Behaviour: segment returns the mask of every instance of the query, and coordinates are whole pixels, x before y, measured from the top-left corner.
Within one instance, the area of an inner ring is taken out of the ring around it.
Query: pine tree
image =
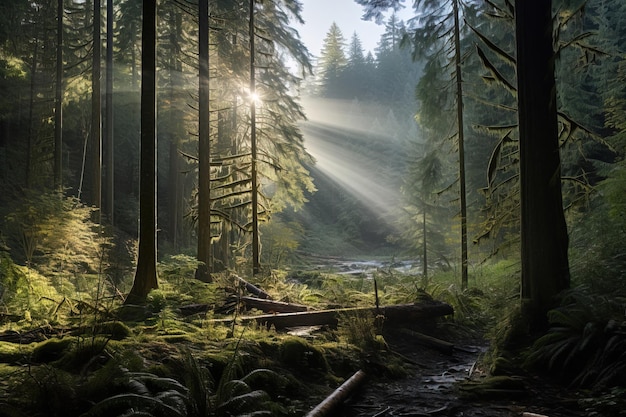
[[[334,21],[326,34],[324,41],[316,66],[318,89],[318,94],[324,97],[335,98],[343,95],[342,74],[348,63],[345,53],[346,42],[338,25]]]
[[[373,79],[373,67],[370,67],[366,61],[361,41],[356,31],[352,36],[348,46],[347,61],[347,65],[340,75],[344,98],[352,98],[363,99],[368,98]]]

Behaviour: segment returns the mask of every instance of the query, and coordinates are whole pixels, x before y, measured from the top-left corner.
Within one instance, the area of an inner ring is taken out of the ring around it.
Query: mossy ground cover
[[[193,279],[192,268],[179,258],[172,264],[161,265],[160,288],[151,293],[145,306],[124,306],[118,298],[105,294],[99,299],[83,291],[77,300],[70,291],[63,295],[43,275],[31,274],[31,297],[20,296],[10,311],[20,318],[0,324],[3,334],[26,334],[40,328],[55,329],[58,333],[45,333],[48,340],[18,343],[0,342],[1,415],[9,411],[16,416],[58,415],[77,416],[101,408],[113,413],[109,398],[127,401],[142,399],[135,407],[144,407],[152,415],[168,415],[148,405],[162,400],[164,407],[177,407],[182,415],[238,415],[239,404],[255,398],[275,416],[302,415],[360,368],[381,381],[402,379],[412,367],[386,343],[383,322],[369,316],[341,317],[337,328],[326,327],[297,335],[253,324],[242,324],[239,317],[260,312],[242,310],[242,305],[231,301],[244,291],[229,274],[215,274],[210,285]],[[453,272],[435,275],[425,286],[421,276],[402,274],[390,269],[377,269],[372,276],[335,274],[331,271],[274,271],[253,281],[278,300],[308,305],[315,308],[371,306],[376,302],[373,279],[378,283],[378,300],[381,305],[416,302],[431,296],[454,305],[456,315],[439,320],[435,327],[439,336],[476,340],[508,314],[517,291],[515,263],[498,263],[475,271],[468,290],[462,292]],[[207,312],[186,316],[180,314],[179,307],[195,303],[207,304]],[[272,376],[251,381],[250,373],[264,373]],[[495,363],[502,355],[493,354],[493,359],[484,358]],[[233,319],[226,323],[213,320],[226,317]],[[200,398],[207,398],[207,404],[202,408]],[[119,396],[129,392],[138,397]],[[203,409],[209,414],[194,414]],[[54,400],[61,395],[65,401]]]
[[[400,361],[384,349],[385,345],[369,320],[359,320],[335,329],[325,328],[306,337],[297,336],[256,325],[243,325],[236,318],[256,312],[243,312],[237,304],[235,311],[219,312],[228,299],[242,291],[227,274],[214,276],[213,284],[200,283],[178,267],[160,275],[160,289],[152,292],[145,306],[124,306],[115,297],[98,299],[82,294],[79,300],[73,298],[71,292],[61,296],[44,276],[36,275],[36,284],[48,292],[45,299],[38,294],[29,301],[19,300],[22,313],[18,321],[8,321],[2,324],[3,333],[25,334],[35,329],[46,327],[45,340],[28,343],[0,342],[0,358],[4,395],[0,397],[2,406],[16,415],[81,415],[109,397],[119,396],[138,373],[150,374],[157,385],[159,379],[172,379],[184,385],[186,377],[181,365],[190,354],[205,373],[208,396],[213,399],[216,416],[219,403],[227,400],[217,399],[223,379],[236,380],[258,369],[266,369],[275,373],[276,377],[257,388],[269,394],[267,402],[274,415],[300,415],[320,400],[358,369],[385,363],[401,369]],[[316,283],[304,283],[286,273],[278,271],[259,280],[258,284],[269,290],[276,299],[309,304],[319,308],[343,304],[353,306],[373,303],[373,294],[364,290],[363,278],[334,276],[329,272]],[[210,305],[207,313],[184,316],[178,311],[179,307],[191,303],[204,303]],[[185,408],[190,409],[191,393],[183,389],[180,394]],[[213,318],[236,317],[230,324],[213,322]],[[53,395],[62,396],[63,401],[52,400]]]

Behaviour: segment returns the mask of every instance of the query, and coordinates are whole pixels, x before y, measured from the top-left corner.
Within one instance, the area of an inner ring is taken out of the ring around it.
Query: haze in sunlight
[[[390,186],[391,179],[388,174],[392,171],[385,169],[385,148],[391,148],[394,141],[399,140],[391,130],[385,129],[384,122],[377,118],[386,118],[388,110],[372,107],[365,112],[359,103],[360,112],[354,112],[355,102],[317,98],[308,98],[302,101],[309,119],[302,126],[307,151],[316,159],[316,167],[324,174],[348,193],[355,197],[371,210],[377,212],[381,220],[386,220],[391,211],[398,207],[400,195],[399,187]],[[371,153],[373,149],[379,150],[380,159],[373,159]],[[368,153],[361,152],[367,148]]]

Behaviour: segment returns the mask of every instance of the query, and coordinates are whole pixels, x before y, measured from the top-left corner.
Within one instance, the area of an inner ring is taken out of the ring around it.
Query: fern
[[[568,292],[562,306],[549,312],[548,318],[552,328],[535,342],[528,357],[528,364],[533,365],[542,365],[555,372],[574,386],[613,386],[624,382],[624,370],[626,370],[626,326],[622,318],[626,303],[624,299],[590,294],[585,287]]]
[[[140,416],[187,417],[188,390],[176,380],[169,378],[162,378],[150,373],[140,372],[135,373],[125,372],[123,378],[127,378],[124,387],[128,392],[111,396],[101,401],[91,408],[88,412],[83,414],[84,417],[107,416]]]

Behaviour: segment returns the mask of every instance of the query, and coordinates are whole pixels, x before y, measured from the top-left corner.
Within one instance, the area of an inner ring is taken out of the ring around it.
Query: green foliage
[[[344,335],[349,343],[362,349],[369,352],[381,350],[385,348],[386,344],[383,337],[380,335],[383,323],[368,313],[346,315],[339,318],[339,332]]]
[[[575,386],[592,386],[599,387],[623,385],[626,368],[626,330],[623,318],[626,302],[624,298],[595,295],[584,288],[577,288],[568,292],[563,299],[562,306],[549,312],[550,331],[536,341],[532,348],[528,358],[530,364],[543,366],[569,381]]]
[[[588,210],[583,213],[570,215],[572,225],[570,235],[570,266],[574,283],[585,286],[600,294],[614,294],[622,296],[626,295],[626,284],[623,279],[626,268],[626,263],[624,233],[626,229],[626,221],[623,215],[625,204],[624,198],[626,179],[623,168],[616,167],[611,170],[610,177],[598,185],[598,191],[590,201]]]
[[[263,262],[271,269],[279,268],[292,261],[293,257],[299,246],[299,242],[302,240],[304,231],[302,226],[295,222],[286,223],[278,219],[274,219],[269,222],[263,224],[261,228],[261,233],[263,237]]]
[[[76,283],[80,285],[82,274],[102,272],[107,265],[104,252],[107,241],[101,237],[97,225],[91,221],[92,209],[84,206],[72,198],[60,198],[56,193],[29,193],[24,199],[14,202],[12,206],[5,208],[5,215],[3,225],[12,257],[56,281],[57,287],[63,295],[74,295]],[[97,286],[91,282],[85,289],[92,290]]]

